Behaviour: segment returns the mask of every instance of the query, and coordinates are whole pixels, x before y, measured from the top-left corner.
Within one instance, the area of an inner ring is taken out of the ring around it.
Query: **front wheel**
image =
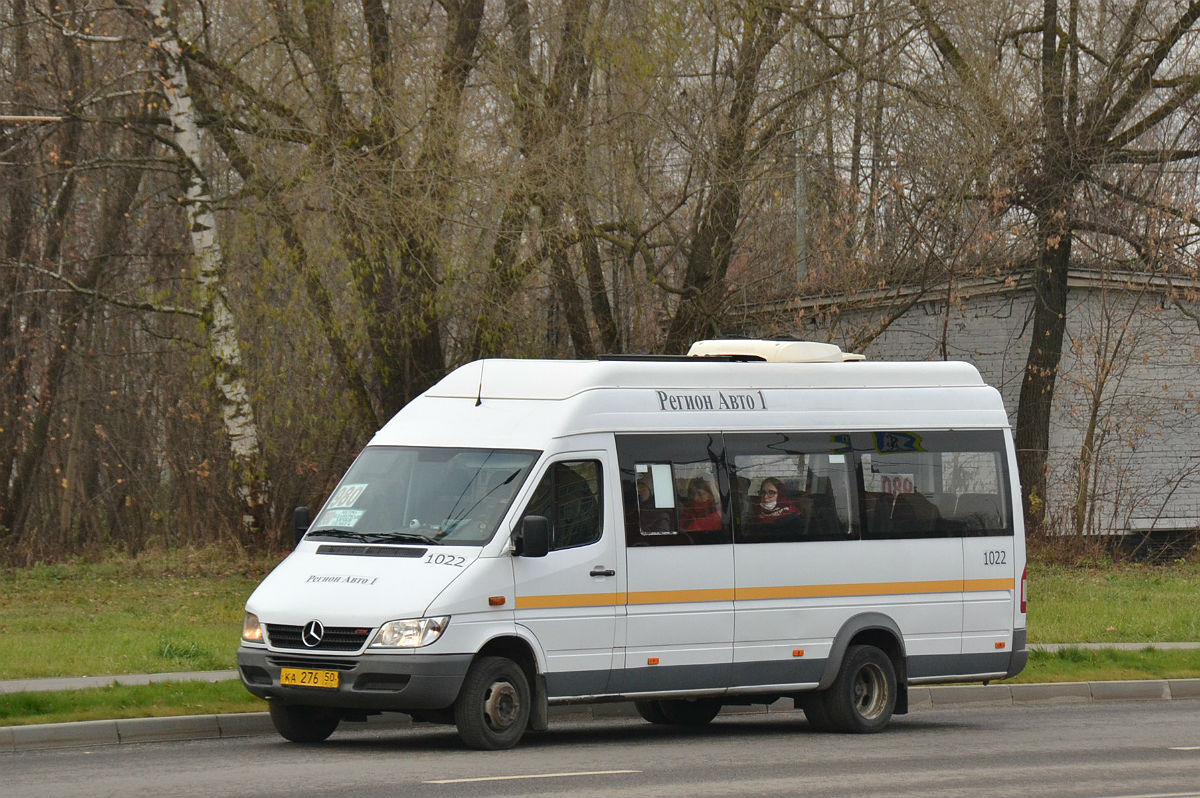
[[[853,645],[848,648],[837,677],[823,696],[824,709],[833,730],[854,733],[868,733],[882,730],[889,722],[894,710],[897,693],[896,675],[892,660],[881,650],[871,645]]]
[[[323,708],[299,705],[287,705],[274,700],[268,702],[270,718],[278,733],[289,741],[300,743],[314,743],[323,741],[329,737],[340,723],[340,716],[336,711]]]
[[[459,736],[468,747],[480,750],[510,749],[520,740],[526,730],[530,716],[532,699],[528,679],[520,666],[507,658],[491,656],[477,659],[468,670],[454,708],[454,716]]]

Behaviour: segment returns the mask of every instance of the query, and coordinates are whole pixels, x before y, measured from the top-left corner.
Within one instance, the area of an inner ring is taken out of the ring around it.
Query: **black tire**
[[[717,699],[672,699],[657,702],[662,713],[669,724],[683,726],[704,726],[713,720],[721,710],[721,702]]]
[[[337,711],[318,707],[299,705],[289,705],[273,700],[268,702],[269,712],[273,724],[278,733],[287,740],[298,743],[316,743],[326,740],[339,725],[341,718]]]
[[[894,711],[897,694],[895,670],[890,658],[878,648],[868,645],[852,645],[847,650],[835,681],[823,695],[823,704],[833,730],[850,733],[870,733],[880,731],[888,724]]]
[[[515,662],[503,657],[490,656],[477,659],[468,670],[454,708],[454,719],[460,737],[468,747],[480,750],[494,750],[511,748],[519,741],[527,729],[532,707],[532,695],[525,673]]]
[[[651,700],[640,700],[634,702],[635,709],[643,719],[651,723],[658,724],[667,724],[670,722],[660,706],[660,702]]]
[[[821,732],[831,731],[833,726],[824,704],[825,694],[821,692],[812,692],[806,694],[797,702],[804,712],[810,728],[814,731]]]

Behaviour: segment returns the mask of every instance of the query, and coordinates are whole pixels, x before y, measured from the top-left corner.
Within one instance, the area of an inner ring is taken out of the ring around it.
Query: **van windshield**
[[[490,540],[537,457],[539,452],[512,450],[466,449],[431,447],[394,447],[372,446],[362,452],[330,497],[306,537],[312,539],[379,543],[480,546]]]

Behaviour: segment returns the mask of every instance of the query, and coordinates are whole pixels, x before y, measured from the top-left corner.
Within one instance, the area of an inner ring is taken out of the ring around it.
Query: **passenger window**
[[[599,541],[602,532],[601,487],[601,464],[594,460],[554,462],[537,486],[524,514],[545,516],[551,523],[551,550],[566,549],[585,545]]]
[[[722,493],[715,458],[720,436],[697,435],[693,436],[619,436],[618,453],[621,460],[623,492],[626,514],[626,537],[629,546],[656,546],[686,544],[729,543],[725,512],[726,495]]]
[[[848,462],[845,454],[830,452],[827,438],[797,435],[778,434],[769,436],[729,436],[728,446],[731,451],[731,479],[737,543],[793,542],[813,540],[846,540],[852,536]]]
[[[1013,534],[1009,518],[1006,483],[1002,466],[1002,438],[990,433],[946,433],[878,432],[871,435],[869,446],[874,451],[864,451],[859,455],[862,478],[862,511],[865,537],[876,539],[951,537]],[[865,439],[856,443],[856,449],[866,450]]]

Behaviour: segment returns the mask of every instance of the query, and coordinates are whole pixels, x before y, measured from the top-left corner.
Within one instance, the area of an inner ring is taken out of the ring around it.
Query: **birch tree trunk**
[[[268,481],[252,404],[244,376],[236,321],[227,301],[224,262],[218,238],[210,188],[202,165],[198,116],[190,92],[180,44],[164,0],[146,0],[153,26],[151,45],[160,59],[163,89],[168,101],[167,111],[173,127],[174,142],[184,167],[184,206],[197,274],[201,315],[205,329],[225,432],[230,446],[231,461],[241,513],[241,534],[248,545],[260,544],[269,520]]]

